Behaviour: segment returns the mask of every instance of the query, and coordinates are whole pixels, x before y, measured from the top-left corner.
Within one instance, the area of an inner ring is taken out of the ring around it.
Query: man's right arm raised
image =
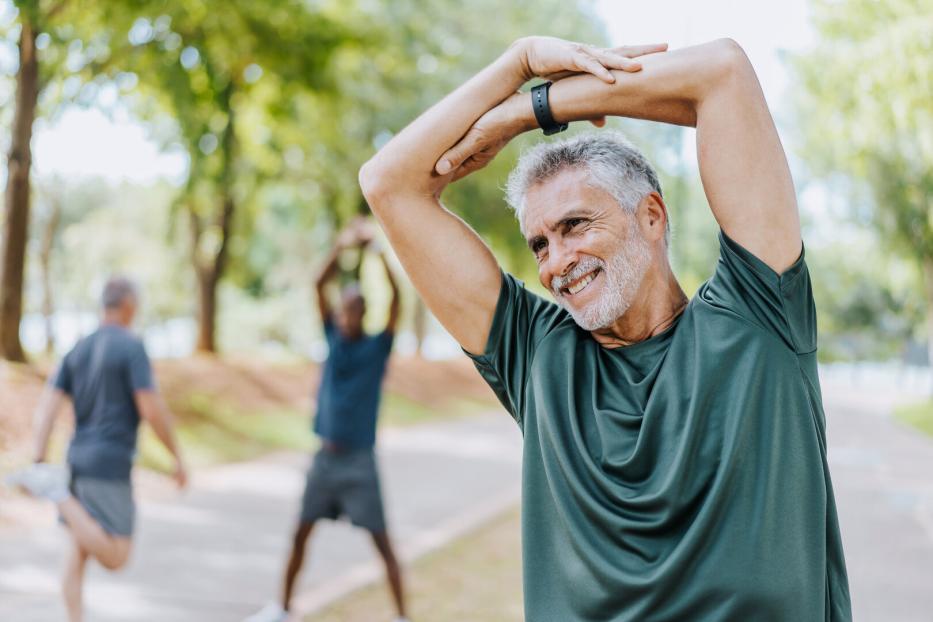
[[[500,269],[491,251],[471,227],[442,206],[439,199],[442,190],[463,173],[436,174],[435,165],[442,154],[461,139],[477,119],[513,94],[529,79],[565,71],[591,73],[609,82],[615,81],[609,69],[639,70],[638,62],[609,51],[553,39],[535,37],[519,40],[494,62],[424,113],[397,135],[360,169],[360,182],[362,191],[414,285],[436,317],[462,346],[471,353],[482,353],[485,347],[501,285]]]

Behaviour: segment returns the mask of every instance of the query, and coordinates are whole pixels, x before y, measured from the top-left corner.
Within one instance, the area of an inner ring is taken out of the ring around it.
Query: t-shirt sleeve
[[[542,339],[566,317],[566,313],[555,304],[545,300],[527,290],[522,282],[509,274],[502,273],[501,288],[485,350],[481,355],[467,353],[484,379],[490,386],[509,413],[522,427],[524,422],[525,388],[534,354]]]
[[[60,390],[68,395],[72,395],[72,378],[69,365],[68,364],[68,357],[66,356],[60,363],[53,377],[51,383],[53,387]]]
[[[142,343],[136,343],[131,350],[129,358],[129,372],[130,386],[133,391],[148,390],[154,389],[154,384],[150,361],[148,356]]]
[[[702,298],[710,304],[724,308],[740,316],[744,319],[775,335],[797,354],[807,354],[816,350],[817,334],[816,314],[809,273],[805,260],[803,247],[797,261],[780,275],[759,258],[720,231],[720,258],[714,275],[701,291]]]

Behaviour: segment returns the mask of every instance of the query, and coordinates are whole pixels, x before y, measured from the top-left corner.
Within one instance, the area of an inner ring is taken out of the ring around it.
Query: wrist
[[[506,102],[509,112],[510,124],[513,131],[513,136],[539,128],[533,109],[531,96],[530,92],[519,92],[510,97]]]
[[[535,77],[529,65],[527,53],[530,41],[530,37],[522,37],[514,41],[507,49],[505,55],[514,69],[516,79],[521,81],[519,86]]]

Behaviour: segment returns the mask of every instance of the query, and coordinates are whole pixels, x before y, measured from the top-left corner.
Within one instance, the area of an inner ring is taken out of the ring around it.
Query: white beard
[[[556,277],[552,280],[552,294],[559,305],[568,311],[579,326],[588,331],[603,329],[611,325],[629,309],[651,263],[650,245],[634,225],[622,249],[606,261],[590,256],[585,256],[580,262],[567,276],[560,279]],[[601,268],[605,280],[599,297],[583,309],[575,310],[567,304],[560,292],[561,288],[590,272],[597,267]]]

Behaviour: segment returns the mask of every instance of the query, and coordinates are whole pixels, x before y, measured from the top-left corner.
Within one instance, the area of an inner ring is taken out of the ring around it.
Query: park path
[[[828,430],[829,459],[849,576],[854,619],[859,622],[930,622],[933,618],[933,439],[890,417],[891,410],[899,403],[912,403],[929,396],[929,391],[894,382],[877,381],[869,374],[859,374],[835,377],[824,375],[822,383]]]
[[[86,591],[87,621],[237,622],[276,595],[310,456],[284,452],[256,461],[214,468],[196,475],[183,497],[150,485],[140,497],[137,542],[133,559],[126,570],[114,576],[91,564]],[[402,560],[409,560],[446,543],[519,502],[521,439],[517,426],[506,414],[498,412],[480,416],[381,431],[378,450],[389,524]],[[63,619],[58,596],[58,575],[63,549],[63,530],[54,528],[52,512],[44,511],[34,527],[0,531],[0,621],[45,622]],[[382,575],[367,534],[342,523],[323,523],[312,538],[296,609],[311,611]]]
[[[136,559],[121,575],[110,575],[93,568],[88,583],[89,622],[146,620],[175,621],[237,621],[275,593],[308,457],[296,454],[278,454],[259,461],[215,468],[196,477],[189,493],[180,498],[155,489],[142,503]],[[828,424],[829,456],[849,572],[855,618],[860,622],[930,622],[933,613],[933,441],[889,417],[895,404],[920,400],[925,390],[868,374],[831,373],[823,376],[823,392]],[[479,417],[381,432],[379,453],[390,520],[402,558],[411,559],[454,538],[519,501],[520,451],[519,431],[505,414],[496,413]],[[53,517],[48,513],[33,529],[0,532],[0,619],[30,622],[58,620],[57,573],[61,552],[61,530],[52,528]],[[303,611],[312,611],[327,602],[381,576],[365,536],[343,524],[333,524],[315,534],[299,602]]]

